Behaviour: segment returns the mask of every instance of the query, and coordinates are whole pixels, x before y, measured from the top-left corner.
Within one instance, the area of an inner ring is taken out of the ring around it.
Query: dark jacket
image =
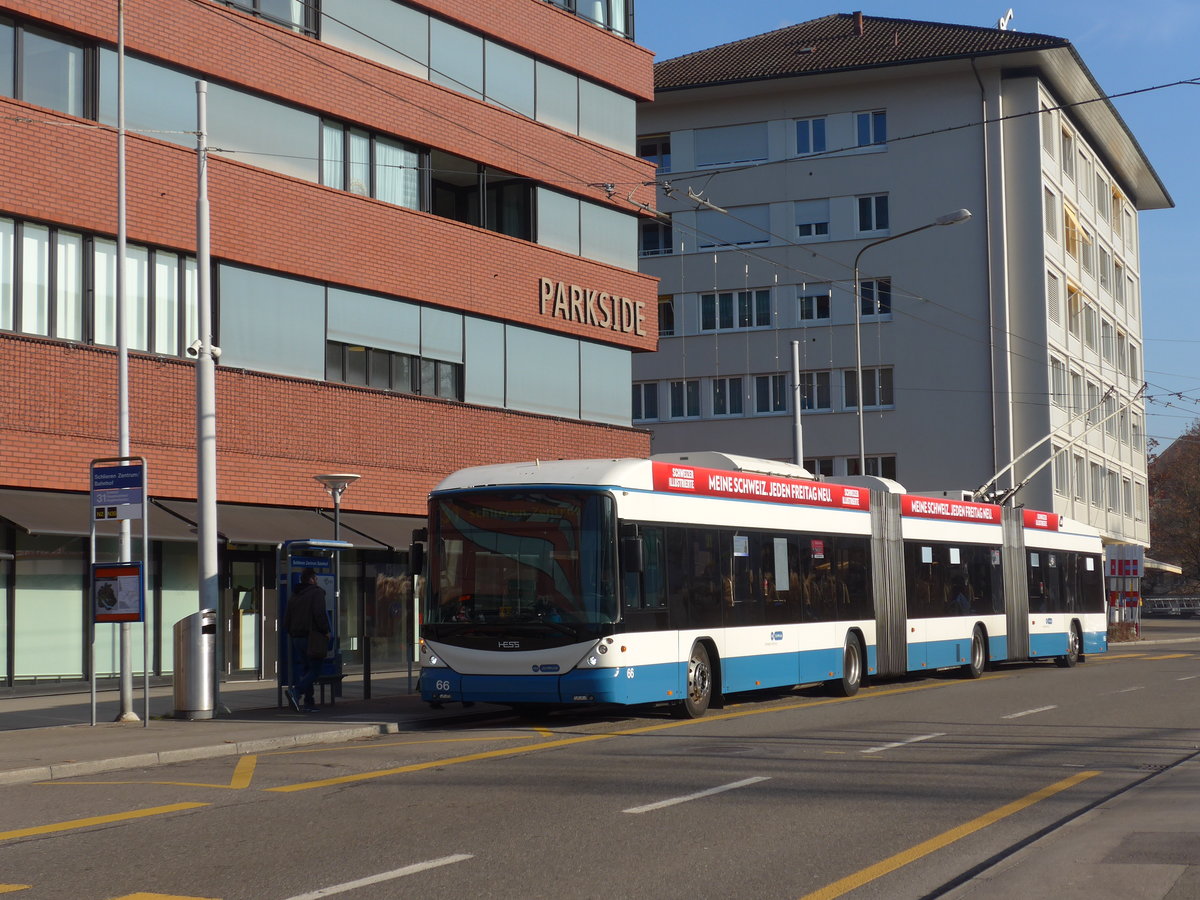
[[[288,600],[281,628],[292,637],[307,637],[310,632],[315,630],[324,634],[330,634],[330,627],[326,611],[325,592],[318,584],[303,584]]]

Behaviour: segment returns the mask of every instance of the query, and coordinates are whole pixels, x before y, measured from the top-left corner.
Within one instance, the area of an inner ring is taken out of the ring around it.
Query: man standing
[[[290,703],[298,712],[317,712],[314,702],[314,685],[325,651],[314,657],[314,651],[310,651],[310,638],[315,633],[326,637],[321,643],[327,648],[330,626],[326,610],[326,592],[318,585],[316,571],[307,568],[301,578],[301,585],[288,600],[282,627],[289,636],[291,651],[291,684],[286,692]]]

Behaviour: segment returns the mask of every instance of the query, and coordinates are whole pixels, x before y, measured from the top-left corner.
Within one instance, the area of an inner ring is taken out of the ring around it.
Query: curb
[[[272,738],[262,738],[196,747],[137,754],[100,760],[61,763],[0,772],[0,785],[24,784],[63,779],[116,771],[150,767],[185,761],[251,754],[274,750],[328,743],[336,743],[366,737],[397,733],[400,729],[399,723],[390,722]]]

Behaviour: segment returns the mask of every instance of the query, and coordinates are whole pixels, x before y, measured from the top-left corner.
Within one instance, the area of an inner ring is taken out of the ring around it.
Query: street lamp
[[[855,257],[853,268],[855,312],[856,376],[857,409],[858,417],[860,475],[866,475],[865,456],[861,327],[861,289],[859,265],[862,256],[866,250],[884,243],[908,236],[934,227],[953,225],[969,220],[973,215],[968,209],[960,209],[939,217],[930,223],[868,243],[859,249]]]
[[[360,478],[358,474],[337,473],[333,474],[317,475],[312,477],[324,486],[331,496],[334,503],[334,540],[340,540],[340,506],[341,496],[349,486]]]

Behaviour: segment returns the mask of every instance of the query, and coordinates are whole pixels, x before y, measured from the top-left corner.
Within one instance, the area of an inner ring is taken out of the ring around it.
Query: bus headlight
[[[446,667],[445,662],[433,651],[426,645],[422,643],[421,652],[421,665],[425,667]]]
[[[599,660],[596,655],[589,656],[587,661],[589,665],[594,667],[598,665]]]

